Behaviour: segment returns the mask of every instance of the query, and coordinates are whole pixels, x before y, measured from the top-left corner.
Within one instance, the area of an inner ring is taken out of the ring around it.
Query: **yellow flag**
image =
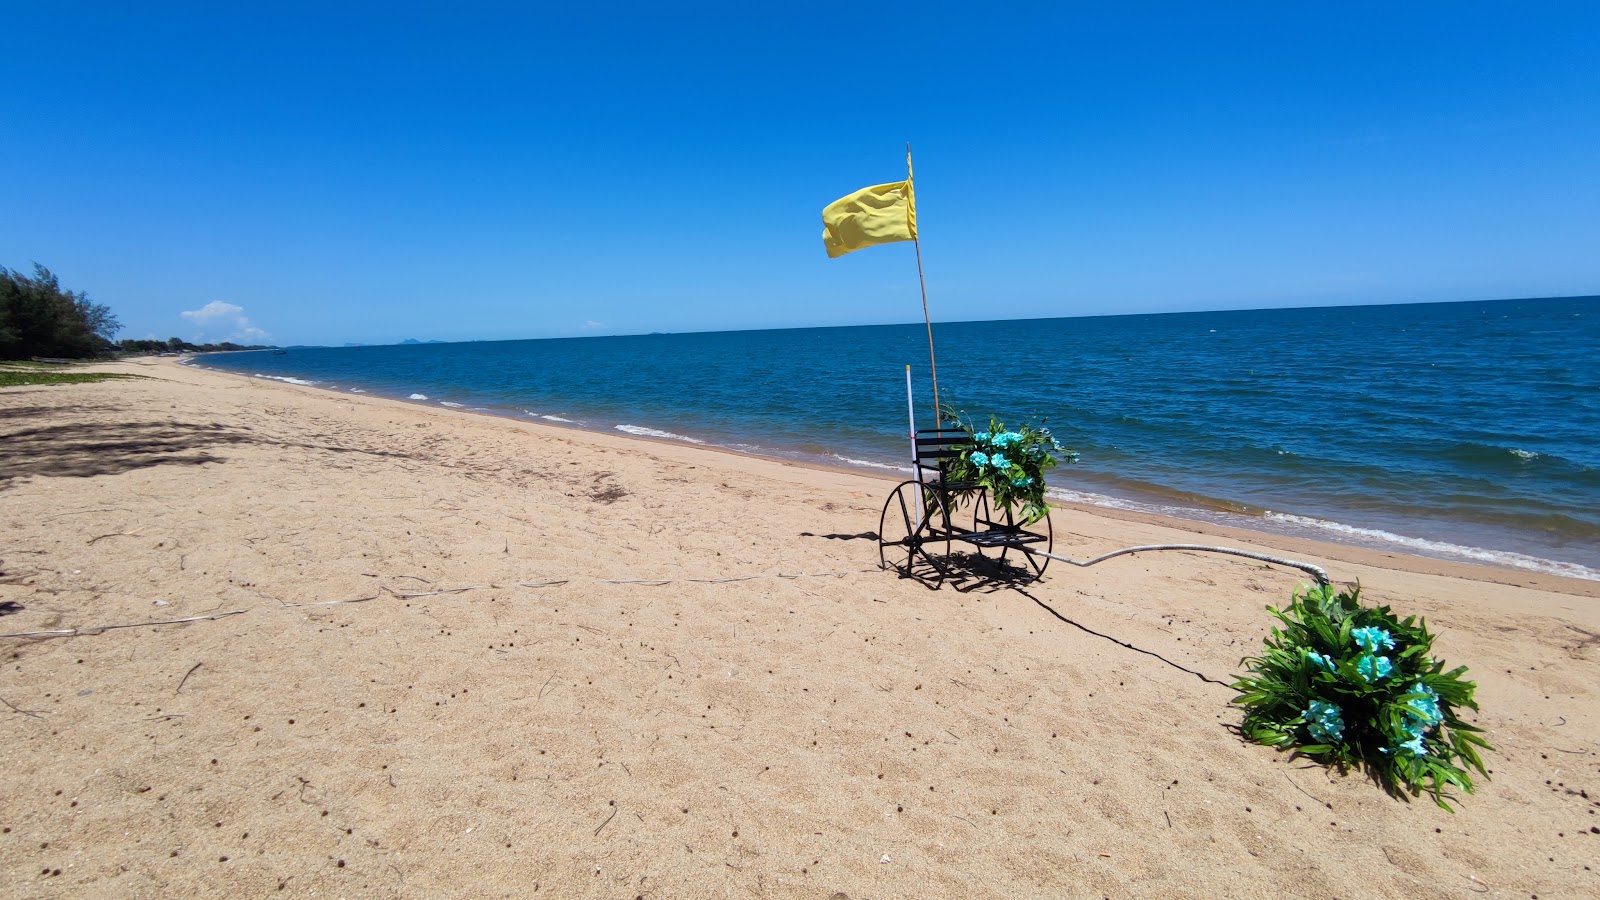
[[[915,240],[917,236],[915,204],[912,180],[902,182],[878,185],[862,189],[833,202],[823,209],[823,239],[828,257],[835,258],[862,248],[886,243]]]

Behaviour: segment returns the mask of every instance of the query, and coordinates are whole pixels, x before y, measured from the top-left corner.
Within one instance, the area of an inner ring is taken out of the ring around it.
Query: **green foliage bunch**
[[[1244,707],[1243,735],[1254,741],[1301,754],[1340,768],[1363,767],[1392,795],[1429,793],[1437,804],[1450,811],[1442,792],[1452,784],[1470,794],[1474,786],[1466,768],[1488,777],[1477,748],[1493,749],[1479,736],[1479,729],[1460,720],[1457,709],[1476,709],[1474,682],[1464,680],[1465,666],[1449,670],[1429,655],[1434,638],[1414,616],[1399,621],[1387,607],[1364,607],[1359,601],[1359,588],[1337,592],[1330,586],[1297,589],[1285,611],[1267,607],[1284,627],[1274,627],[1262,655],[1240,661],[1248,673],[1231,686],[1241,694],[1232,701]]]
[[[1077,461],[1079,454],[1062,446],[1046,427],[1023,424],[1015,430],[1007,430],[1002,422],[991,415],[986,429],[979,431],[964,415],[957,413],[948,416],[950,423],[968,432],[971,441],[952,463],[947,475],[951,482],[975,483],[987,488],[997,509],[1014,508],[1019,510],[1022,524],[1033,524],[1049,514],[1045,493],[1044,472],[1057,464],[1056,456],[1069,463]]]
[[[35,263],[33,278],[0,266],[0,359],[24,359],[32,356],[79,358],[91,357],[108,348],[120,325],[108,307],[92,302],[85,293],[61,289],[55,274]]]

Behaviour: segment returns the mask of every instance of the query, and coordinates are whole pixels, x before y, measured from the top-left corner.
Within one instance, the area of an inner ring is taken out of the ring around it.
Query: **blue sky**
[[[485,339],[918,321],[920,314],[913,247],[892,244],[828,261],[820,239],[821,206],[858,187],[903,178],[903,144],[912,141],[930,303],[936,321],[1267,307],[1600,294],[1600,5],[1589,3],[1199,3],[880,4],[486,5],[264,4],[270,12],[241,12],[229,4],[0,4],[8,38],[0,69],[7,138],[0,142],[0,265],[27,270],[35,260],[119,313],[126,338],[251,339],[287,344]]]

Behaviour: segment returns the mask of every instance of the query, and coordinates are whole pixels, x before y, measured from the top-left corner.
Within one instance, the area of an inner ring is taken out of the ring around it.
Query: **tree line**
[[[30,357],[71,358],[92,357],[115,346],[110,341],[122,327],[108,306],[92,302],[86,293],[63,290],[55,275],[36,263],[32,278],[0,266],[0,359],[18,359]]]
[[[167,340],[122,340],[120,344],[112,342],[121,325],[109,307],[91,301],[86,293],[63,290],[53,272],[35,263],[32,277],[0,266],[0,359],[53,358],[89,358],[116,351],[127,353],[209,352],[266,348],[259,345],[241,345],[231,342],[195,344],[174,337]]]
[[[242,345],[232,342],[194,344],[173,336],[167,340],[141,340],[125,339],[116,344],[123,352],[145,354],[171,352],[211,352],[267,349],[266,345]]]

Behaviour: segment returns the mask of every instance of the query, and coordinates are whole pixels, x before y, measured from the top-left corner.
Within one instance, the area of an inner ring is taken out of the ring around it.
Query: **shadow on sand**
[[[947,551],[943,553],[919,553],[912,556],[908,566],[896,565],[890,568],[903,578],[914,580],[933,591],[948,586],[961,593],[979,592],[985,593],[1022,588],[1036,583],[1040,578],[1030,568],[977,553],[957,551]],[[927,547],[948,546],[942,543],[929,543]]]
[[[411,453],[264,440],[245,430],[217,424],[167,422],[74,423],[34,427],[0,434],[0,491],[8,488],[18,480],[36,476],[87,477],[116,474],[156,466],[196,466],[227,460],[213,451],[230,446],[254,444],[375,456],[411,458]],[[60,409],[13,409],[0,411],[0,420],[21,418],[28,413],[60,413]]]

